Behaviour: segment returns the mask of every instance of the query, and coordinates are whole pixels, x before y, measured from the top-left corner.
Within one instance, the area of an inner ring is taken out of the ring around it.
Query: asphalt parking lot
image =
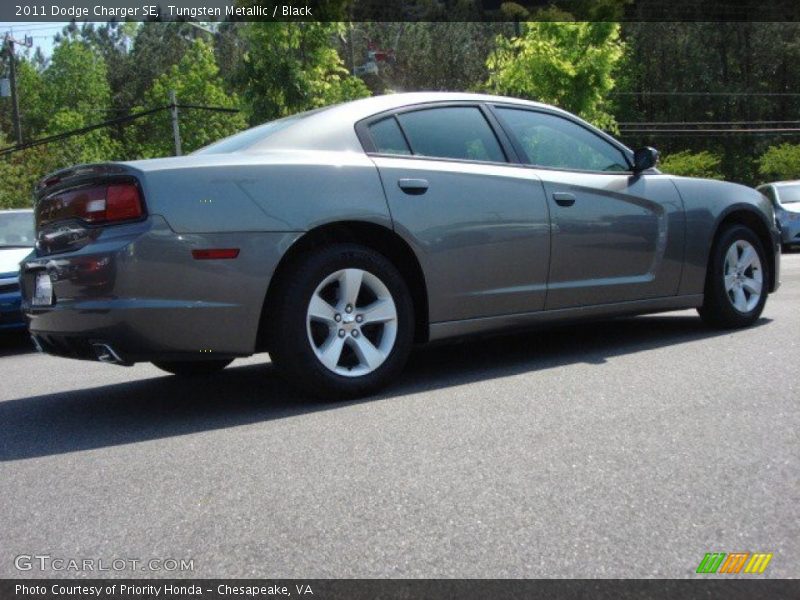
[[[124,368],[31,354],[25,340],[4,339],[0,351],[0,577],[82,576],[301,577],[691,577],[706,552],[770,552],[775,554],[763,577],[800,577],[800,385],[800,253],[783,256],[783,288],[771,298],[757,327],[732,333],[707,330],[692,310],[417,350],[401,382],[379,397],[351,403],[321,404],[298,397],[274,374],[265,355],[236,362],[215,379],[184,383],[147,365]],[[124,570],[110,572],[18,571],[14,562],[18,555],[43,555],[66,559],[193,559],[193,572]]]

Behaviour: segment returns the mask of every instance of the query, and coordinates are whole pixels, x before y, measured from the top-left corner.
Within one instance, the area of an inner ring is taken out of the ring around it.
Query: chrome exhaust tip
[[[98,361],[105,363],[127,366],[131,364],[123,360],[118,354],[109,344],[103,343],[92,343],[91,346]]]

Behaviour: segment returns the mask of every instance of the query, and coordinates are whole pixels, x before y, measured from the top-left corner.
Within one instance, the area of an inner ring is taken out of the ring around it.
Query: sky
[[[53,38],[55,34],[60,32],[70,22],[43,22],[0,22],[0,36],[10,32],[19,39],[24,38],[25,35],[33,37],[33,43],[34,47],[39,46],[45,55],[49,57],[52,52],[53,46]]]

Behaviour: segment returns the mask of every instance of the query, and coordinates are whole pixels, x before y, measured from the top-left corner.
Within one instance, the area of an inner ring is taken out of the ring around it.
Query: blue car
[[[35,241],[32,209],[27,209],[0,211],[0,332],[10,330],[22,330],[27,326],[20,308],[21,296],[19,281],[19,264],[33,249]]]

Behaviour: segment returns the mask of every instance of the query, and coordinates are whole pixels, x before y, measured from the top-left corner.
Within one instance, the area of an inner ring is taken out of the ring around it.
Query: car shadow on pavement
[[[732,332],[708,329],[696,316],[671,315],[638,317],[531,332],[466,340],[460,343],[435,345],[416,349],[401,379],[382,394],[361,400],[344,402],[323,402],[303,397],[282,380],[271,365],[232,366],[213,377],[189,380],[166,376],[0,402],[0,421],[3,433],[0,439],[0,461],[24,459],[132,443],[249,424],[379,400],[401,401],[404,396],[524,373],[529,373],[579,363],[602,365],[612,357],[727,335]],[[761,319],[756,326],[768,324],[770,319]]]
[[[34,347],[27,330],[23,331],[16,331],[0,332],[0,357],[15,355],[25,354],[34,352]]]

